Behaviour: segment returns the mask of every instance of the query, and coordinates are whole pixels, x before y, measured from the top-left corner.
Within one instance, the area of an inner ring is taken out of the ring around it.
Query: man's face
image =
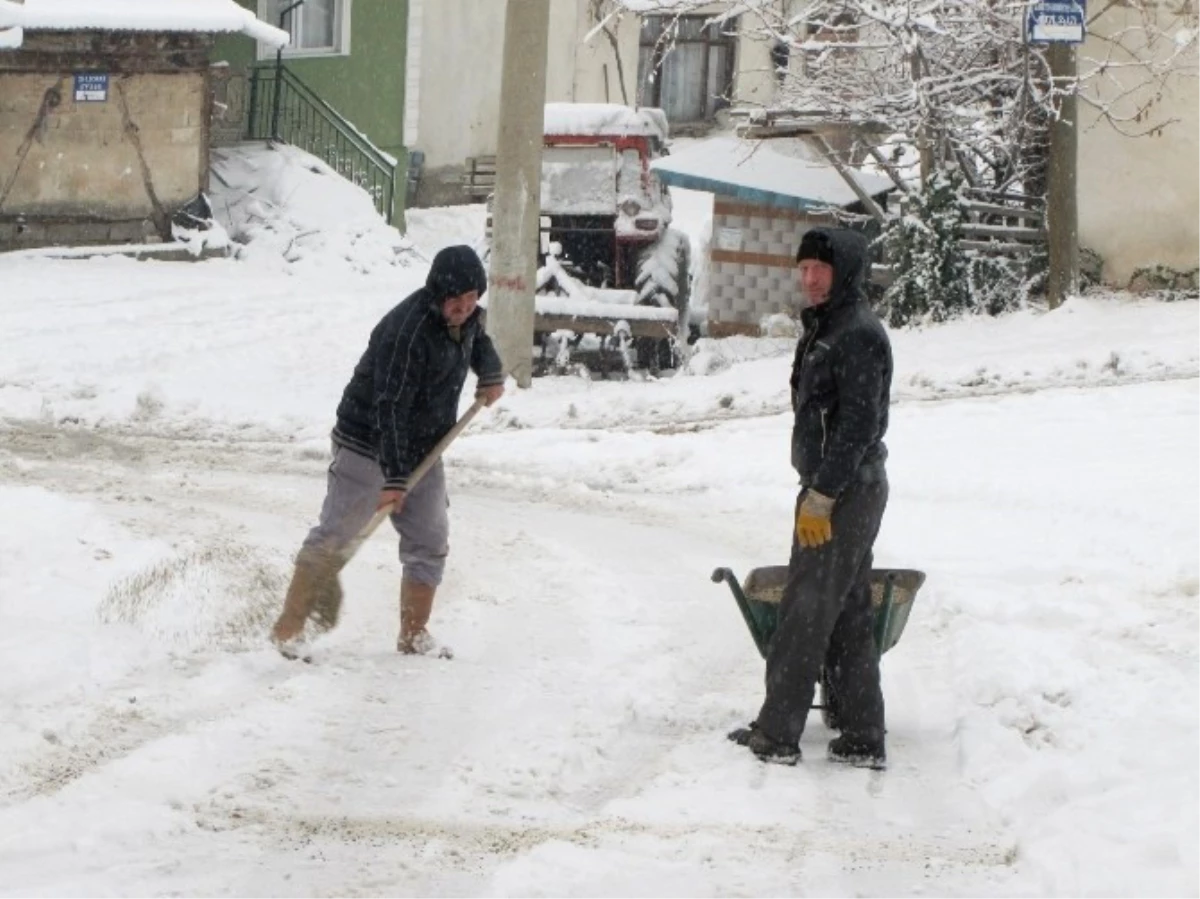
[[[797,276],[801,293],[808,306],[817,306],[827,301],[832,287],[834,275],[834,269],[832,265],[815,259],[803,259],[797,265]]]
[[[443,302],[442,311],[448,325],[455,327],[462,326],[476,310],[479,298],[478,291],[473,290],[462,294],[446,298]]]

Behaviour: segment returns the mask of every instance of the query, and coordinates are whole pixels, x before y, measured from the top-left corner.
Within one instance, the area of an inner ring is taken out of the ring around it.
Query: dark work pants
[[[889,494],[886,477],[881,470],[870,482],[854,481],[836,502],[832,516],[832,539],[818,548],[802,548],[794,535],[788,580],[779,608],[777,626],[769,646],[766,665],[766,697],[757,719],[757,726],[773,739],[795,745],[801,738],[822,666],[826,667],[831,686],[839,701],[839,722],[844,736],[873,743],[884,739],[884,710],[869,584],[873,549]]]

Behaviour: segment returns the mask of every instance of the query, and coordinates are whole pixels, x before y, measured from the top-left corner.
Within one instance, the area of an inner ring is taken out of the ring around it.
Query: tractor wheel
[[[676,368],[683,360],[683,349],[686,342],[690,288],[690,243],[686,235],[679,231],[668,228],[660,240],[644,249],[640,254],[635,282],[639,304],[674,308],[678,313],[676,334],[680,337],[639,338],[637,342],[637,364],[653,373],[663,370]]]

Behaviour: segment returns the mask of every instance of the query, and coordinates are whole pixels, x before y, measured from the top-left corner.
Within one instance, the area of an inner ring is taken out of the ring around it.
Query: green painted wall
[[[361,131],[375,144],[399,160],[393,223],[403,231],[406,163],[403,135],[408,0],[351,0],[350,50],[349,55],[311,58],[284,58],[285,65]],[[256,44],[245,36],[227,35],[218,39],[211,58],[215,61],[225,60],[236,68],[246,68],[255,63]],[[239,4],[257,13],[257,0],[238,0]]]

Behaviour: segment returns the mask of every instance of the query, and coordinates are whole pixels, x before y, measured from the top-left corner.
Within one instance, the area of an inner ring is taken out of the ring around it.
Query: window
[[[294,57],[302,56],[342,55],[350,53],[349,38],[350,0],[305,0],[302,4],[291,9],[286,15],[282,27],[291,35],[291,43],[283,50],[284,56]],[[281,12],[290,7],[295,0],[259,0],[258,17],[271,24],[279,26]],[[260,45],[260,57],[272,56],[272,52]]]
[[[642,17],[639,52],[639,95],[641,104],[663,108],[671,123],[710,121],[718,110],[729,105],[733,82],[737,24],[735,19],[712,24],[707,16],[678,16],[657,15]]]

